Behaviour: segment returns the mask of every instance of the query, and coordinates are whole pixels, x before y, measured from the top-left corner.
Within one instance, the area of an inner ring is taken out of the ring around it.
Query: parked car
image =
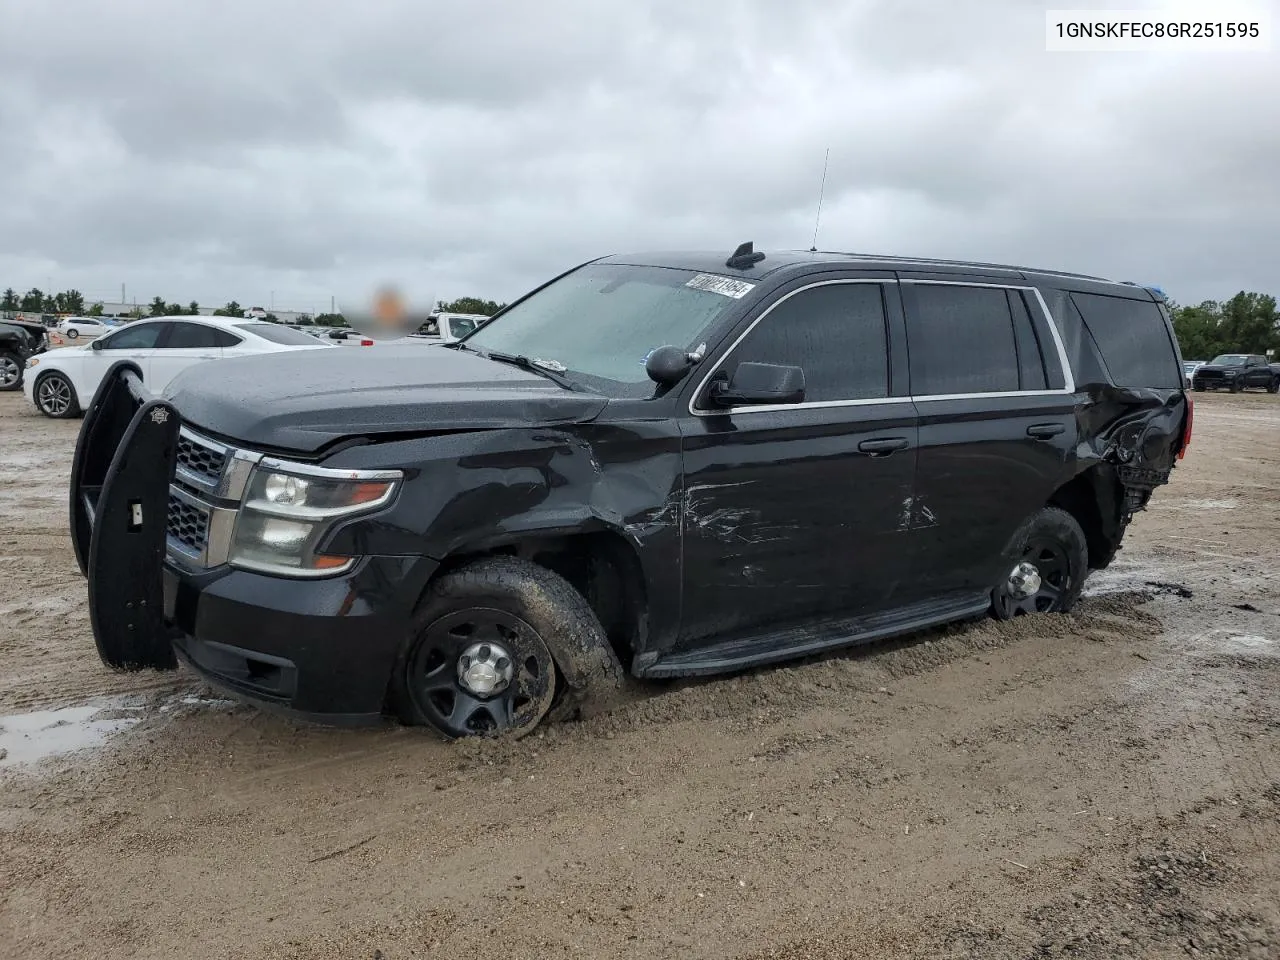
[[[1186,388],[1192,389],[1192,379],[1196,370],[1206,362],[1199,360],[1183,360],[1183,367],[1185,376]]]
[[[222,362],[216,378],[189,371],[153,400],[132,371],[115,371],[84,421],[72,473],[73,534],[100,656],[117,668],[172,668],[180,658],[213,683],[259,701],[333,723],[375,720],[385,711],[450,736],[527,731],[634,676],[646,678],[725,673],[968,618],[1070,611],[1090,571],[1109,565],[1131,520],[1169,475],[1191,439],[1191,409],[1164,298],[1141,286],[1014,267],[822,253],[763,254],[746,243],[731,255],[652,254],[602,258],[570,271],[522,298],[462,342],[430,349],[395,343],[355,354],[281,354]]]
[[[92,339],[103,335],[109,331],[110,327],[101,318],[85,317],[65,318],[58,322],[56,329],[69,340]]]
[[[353,329],[347,328],[331,328],[319,336],[340,346],[375,346],[375,341]]]
[[[41,413],[53,418],[77,417],[88,405],[108,369],[118,360],[128,359],[150,390],[161,392],[173,378],[188,367],[208,361],[230,357],[325,347],[312,338],[271,323],[234,318],[175,316],[136,321],[97,337],[85,346],[68,347],[26,360],[25,394]]]
[[[429,316],[417,331],[410,335],[410,339],[418,341],[424,340],[439,343],[455,342],[473,331],[492,318],[485,315],[477,315],[453,313],[437,313]]]
[[[1280,379],[1272,369],[1264,355],[1224,354],[1199,367],[1193,375],[1193,386],[1196,391],[1226,388],[1232,393],[1251,388],[1261,388],[1273,393],[1280,391]]]
[[[6,392],[15,391],[21,388],[26,364],[28,359],[45,351],[47,347],[47,337],[42,324],[11,320],[0,320],[0,391]]]

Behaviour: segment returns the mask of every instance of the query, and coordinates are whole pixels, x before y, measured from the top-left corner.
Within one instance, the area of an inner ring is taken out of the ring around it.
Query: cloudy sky
[[[1224,297],[1242,288],[1280,293],[1280,41],[1270,53],[1046,54],[1043,6],[1024,0],[828,0],[468,1],[412,0],[0,0],[5,59],[0,80],[0,287],[78,288],[89,296],[180,299],[316,309],[394,277],[416,296],[513,298],[551,274],[595,255],[654,248],[809,247],[825,149],[830,148],[821,248],[1013,261],[1160,284],[1182,303]],[[1144,2],[1095,3],[1095,8],[1135,9]]]

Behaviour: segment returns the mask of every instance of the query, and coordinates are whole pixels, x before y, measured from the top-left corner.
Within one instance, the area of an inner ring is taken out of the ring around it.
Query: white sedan
[[[77,417],[92,400],[105,373],[116,361],[128,359],[135,364],[143,381],[153,394],[160,394],[179,373],[196,364],[222,358],[303,349],[333,349],[329,345],[283,325],[250,319],[211,317],[174,316],[135,321],[97,337],[87,345],[52,350],[28,359],[23,386],[27,399],[49,418]]]

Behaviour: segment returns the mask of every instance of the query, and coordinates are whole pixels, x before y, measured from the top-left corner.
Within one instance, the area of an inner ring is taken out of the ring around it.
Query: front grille
[[[168,502],[167,535],[170,540],[182,545],[184,551],[196,556],[203,556],[207,547],[209,531],[209,513],[171,494]]]
[[[196,442],[186,435],[180,435],[178,443],[177,458],[177,465],[210,484],[216,484],[221,475],[227,459],[226,451],[214,449]]]

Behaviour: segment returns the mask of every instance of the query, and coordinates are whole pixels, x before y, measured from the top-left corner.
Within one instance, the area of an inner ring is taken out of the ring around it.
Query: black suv
[[[70,487],[73,539],[88,585],[93,628],[101,658],[118,668],[173,667],[179,657],[209,680],[255,700],[333,722],[361,722],[388,712],[451,735],[527,730],[624,680],[728,672],[989,613],[1001,618],[1071,609],[1090,570],[1108,565],[1132,516],[1166,480],[1189,440],[1192,414],[1164,299],[1148,288],[1073,275],[990,265],[813,252],[763,255],[744,243],[735,253],[610,256],[573,269],[525,296],[456,344],[428,351],[390,343],[380,350],[299,352],[221,362],[218,377],[186,373],[154,400],[125,362],[108,374],[83,423]]]
[[[15,391],[21,388],[26,362],[30,357],[46,351],[48,343],[47,334],[42,324],[0,318],[0,391]]]
[[[1249,388],[1263,388],[1275,394],[1280,389],[1280,377],[1263,355],[1234,354],[1223,354],[1198,367],[1192,378],[1192,385],[1195,391],[1224,388],[1234,393]]]

